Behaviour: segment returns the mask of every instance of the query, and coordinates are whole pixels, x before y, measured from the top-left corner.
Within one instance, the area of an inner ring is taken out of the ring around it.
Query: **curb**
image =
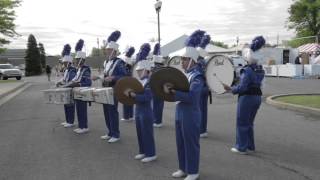
[[[12,89],[0,95],[0,99],[1,99],[6,96],[17,91],[22,88],[28,84],[28,82],[23,82],[23,83]]]
[[[267,97],[267,101],[266,99],[267,104],[268,104],[281,108],[287,109],[304,113],[312,114],[313,115],[320,116],[320,109],[299,105],[288,103],[278,101],[274,100],[279,97],[289,96],[300,95],[320,95],[319,93],[310,94],[306,94],[300,93],[302,94],[295,93],[297,94],[285,94],[275,95]]]

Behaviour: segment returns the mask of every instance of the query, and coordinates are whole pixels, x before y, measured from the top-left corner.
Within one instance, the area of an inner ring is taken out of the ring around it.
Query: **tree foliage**
[[[27,48],[26,53],[25,62],[26,66],[25,71],[26,76],[38,75],[42,73],[40,58],[40,53],[37,43],[36,39],[31,33],[28,38]]]
[[[320,0],[295,0],[288,10],[288,11],[290,15],[288,19],[287,25],[288,29],[294,29],[296,32],[296,38],[311,36],[316,36],[320,34]],[[313,42],[315,42],[316,38],[314,37],[313,38],[309,38],[290,41],[289,44],[296,47],[302,44]]]
[[[13,37],[18,35],[15,30],[16,26],[14,22],[14,21],[16,17],[14,9],[15,8],[19,6],[21,1],[19,0],[0,0],[0,54],[4,49],[2,48],[5,44],[9,44],[11,42],[6,38],[11,37]]]

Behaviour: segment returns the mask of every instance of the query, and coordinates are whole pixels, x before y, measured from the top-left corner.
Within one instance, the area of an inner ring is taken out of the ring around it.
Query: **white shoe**
[[[69,123],[65,122],[62,122],[60,125],[64,126],[64,125]]]
[[[199,179],[199,174],[190,174],[183,180],[195,180]]]
[[[234,148],[229,149],[231,150],[231,152],[237,153],[242,155],[246,155],[247,153],[245,150],[244,152],[237,150],[239,149],[232,147]]]
[[[120,120],[124,122],[129,122],[133,120],[131,118],[127,119],[123,118]]]
[[[81,128],[83,129],[78,128],[73,131],[78,134],[83,134],[89,132],[89,129],[87,128]]]
[[[63,125],[65,128],[69,128],[74,126],[74,124],[65,123],[67,124]]]
[[[177,178],[181,178],[187,176],[187,174],[181,170],[178,170],[172,174],[172,177]]]
[[[109,140],[111,137],[106,134],[106,135],[101,136],[100,138],[103,140]]]
[[[154,122],[153,127],[158,128],[160,128],[164,125],[161,123],[157,124],[155,123]]]
[[[112,137],[108,140],[108,143],[114,143],[120,140],[120,138],[116,138]]]
[[[208,133],[206,132],[201,134],[200,133],[200,138],[207,138],[208,137]]]
[[[134,158],[137,160],[143,159],[145,156],[145,154],[137,154]]]
[[[157,156],[154,156],[150,157],[146,157],[141,160],[141,162],[146,163],[153,161],[157,159]]]

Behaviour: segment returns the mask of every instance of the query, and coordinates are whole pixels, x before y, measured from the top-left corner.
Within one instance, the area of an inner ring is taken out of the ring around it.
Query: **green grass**
[[[300,105],[316,108],[319,108],[320,110],[320,95],[294,95],[292,96],[287,96],[276,98],[275,100],[287,103],[295,104]]]
[[[22,82],[20,81],[13,79],[15,80],[11,79],[13,80],[8,79],[10,80],[0,80],[0,83],[7,83],[18,82]]]

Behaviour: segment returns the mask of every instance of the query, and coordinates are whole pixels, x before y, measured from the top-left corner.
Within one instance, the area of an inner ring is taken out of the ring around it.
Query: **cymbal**
[[[173,89],[180,91],[188,92],[189,90],[189,83],[187,78],[184,73],[177,69],[172,67],[164,67],[151,74],[150,85],[152,91],[156,96],[165,101],[173,102],[175,101],[174,96],[173,94],[168,94],[164,92],[163,88],[164,84],[171,84]]]
[[[119,102],[126,105],[132,105],[136,103],[134,99],[125,95],[124,93],[127,89],[131,89],[133,92],[137,93],[141,93],[145,90],[144,89],[142,85],[136,78],[130,77],[124,77],[117,81],[117,82],[115,86],[114,87],[114,94]]]

